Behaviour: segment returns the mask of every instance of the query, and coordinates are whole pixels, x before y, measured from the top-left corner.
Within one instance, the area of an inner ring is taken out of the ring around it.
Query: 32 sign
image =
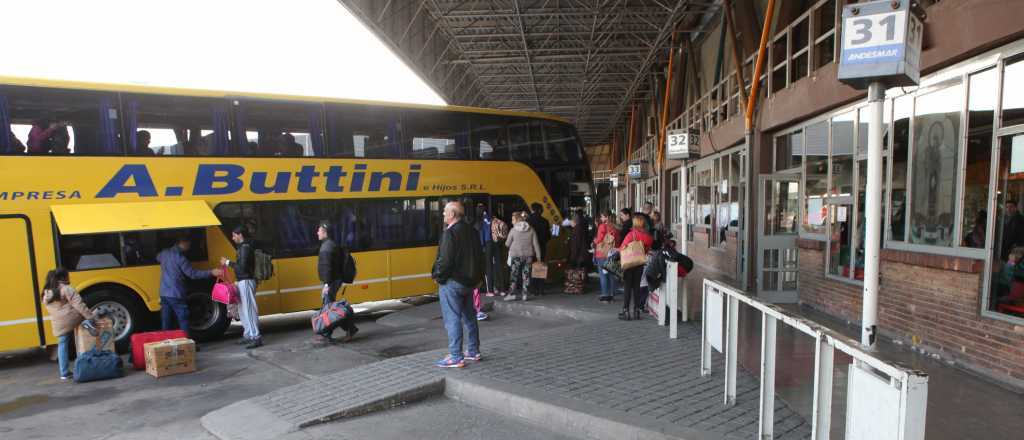
[[[916,84],[919,74],[919,60],[924,28],[921,20],[909,10],[909,0],[899,1],[881,1],[848,5],[844,8],[843,19],[843,29],[839,79],[857,86],[865,80],[877,79],[886,81],[891,85]]]

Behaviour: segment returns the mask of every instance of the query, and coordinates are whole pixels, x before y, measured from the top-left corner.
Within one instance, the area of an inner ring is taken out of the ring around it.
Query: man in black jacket
[[[546,256],[547,244],[551,237],[551,228],[550,224],[543,216],[543,206],[539,203],[534,202],[531,206],[532,211],[527,218],[527,222],[537,235],[538,241],[540,245],[541,252],[540,261],[543,261]]]
[[[247,231],[244,226],[237,226],[232,233],[232,241],[237,244],[237,256],[234,262],[222,257],[222,265],[231,267],[235,273],[237,286],[240,298],[239,311],[240,320],[244,328],[243,337],[238,343],[245,344],[247,349],[257,348],[263,345],[258,322],[258,311],[255,296],[256,281],[254,276],[255,268],[255,257],[254,250]]]
[[[478,236],[473,226],[464,221],[464,208],[460,202],[449,202],[443,210],[445,229],[441,237],[436,258],[432,271],[432,277],[439,286],[439,294],[443,320],[447,332],[449,345],[449,355],[435,364],[443,368],[461,368],[465,366],[465,360],[480,361],[479,333],[472,292],[483,280],[484,260]],[[467,341],[467,351],[463,354],[463,328],[465,328]]]
[[[323,304],[329,304],[336,301],[337,294],[343,285],[342,266],[345,261],[347,252],[340,248],[329,236],[330,224],[323,220],[318,226],[317,231],[318,238],[321,243],[318,256],[318,272],[320,280],[323,284],[322,295]],[[338,325],[346,331],[346,336],[342,339],[343,343],[352,340],[358,329],[352,322],[352,317],[347,317]],[[330,342],[333,331],[333,328],[315,337],[315,342],[320,343]]]

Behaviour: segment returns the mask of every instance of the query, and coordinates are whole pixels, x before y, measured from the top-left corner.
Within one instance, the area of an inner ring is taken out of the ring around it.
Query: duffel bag
[[[324,305],[317,314],[311,318],[311,323],[314,333],[321,334],[332,331],[339,326],[341,322],[354,314],[353,310],[345,300],[340,300],[335,302]]]
[[[111,351],[97,350],[95,348],[84,353],[80,354],[75,363],[74,372],[74,382],[79,383],[123,377],[123,364],[122,360],[118,355]]]

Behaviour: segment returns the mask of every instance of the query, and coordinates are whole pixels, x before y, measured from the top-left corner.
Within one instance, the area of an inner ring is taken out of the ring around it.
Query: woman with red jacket
[[[640,287],[643,270],[643,265],[624,270],[623,276],[624,284],[624,306],[623,310],[619,315],[619,319],[625,320],[636,319],[640,319],[641,295],[641,289]],[[619,248],[620,252],[626,249],[629,244],[635,241],[640,241],[643,245],[645,254],[650,251],[653,245],[654,239],[647,231],[646,217],[640,214],[635,214],[632,218],[632,228],[625,236]],[[631,300],[634,308],[632,318],[629,311]]]
[[[616,289],[616,276],[603,268],[605,262],[608,256],[607,251],[615,247],[620,241],[620,233],[618,227],[615,223],[615,218],[610,211],[606,211],[600,214],[600,222],[596,236],[593,242],[595,249],[594,257],[599,275],[601,290],[601,294],[598,300],[604,303],[608,303],[612,302],[614,293]],[[610,242],[602,245],[607,240]],[[611,245],[610,249],[607,244]]]

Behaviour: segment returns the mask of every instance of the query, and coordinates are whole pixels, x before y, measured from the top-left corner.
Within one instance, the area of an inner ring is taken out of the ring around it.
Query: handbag
[[[547,279],[548,273],[548,265],[543,262],[538,261],[531,264],[531,278],[536,279]]]
[[[601,242],[596,245],[595,250],[595,254],[607,257],[609,253],[614,247],[614,243],[615,239],[613,235],[607,232]]]
[[[603,264],[602,269],[612,274],[621,280],[623,277],[623,271],[618,253],[616,253],[608,257]]]
[[[216,282],[213,287],[211,295],[213,301],[224,304],[236,304],[240,302],[240,297],[237,286],[234,282],[227,281],[224,277],[218,277]],[[226,268],[223,267],[225,275],[227,273]]]
[[[621,252],[621,257],[620,257],[622,269],[626,270],[637,267],[643,266],[646,262],[646,251],[643,242],[637,240],[629,243]]]

